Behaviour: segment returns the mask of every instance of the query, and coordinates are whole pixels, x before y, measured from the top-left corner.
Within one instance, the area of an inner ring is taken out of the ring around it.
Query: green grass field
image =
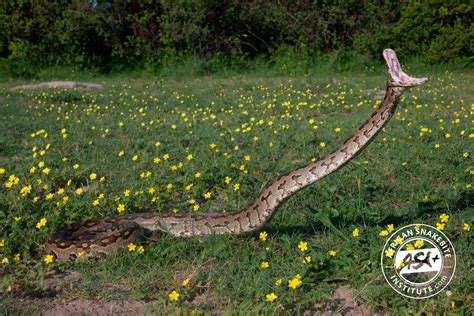
[[[362,154],[339,171],[296,194],[281,206],[272,222],[264,229],[267,237],[263,240],[258,232],[247,237],[220,236],[186,239],[164,237],[155,243],[144,245],[144,251],[125,251],[102,260],[80,260],[75,263],[45,262],[44,243],[49,233],[62,224],[94,217],[139,212],[229,212],[241,209],[274,177],[307,163],[338,147],[373,111],[385,88],[384,68],[380,67],[361,73],[295,75],[287,76],[257,72],[249,74],[169,78],[134,75],[90,78],[86,75],[68,75],[105,84],[105,89],[94,91],[63,90],[9,91],[18,82],[5,79],[0,83],[0,269],[1,313],[38,313],[46,306],[21,306],[15,303],[22,299],[63,298],[69,300],[81,298],[97,301],[132,299],[153,302],[150,311],[214,313],[302,313],[330,300],[332,291],[344,284],[356,289],[358,299],[373,310],[399,314],[427,313],[470,314],[473,310],[473,266],[472,226],[474,219],[473,166],[474,116],[473,71],[445,71],[442,67],[406,72],[416,76],[429,76],[432,80],[426,85],[406,92],[394,118]],[[456,274],[447,291],[427,300],[410,300],[395,293],[384,280],[380,266],[381,251],[385,240],[384,233],[408,224],[421,223],[437,226],[443,213],[450,216],[443,229],[454,245],[458,262]],[[50,289],[43,280],[53,270],[80,272],[80,280],[58,290]],[[266,299],[270,292],[278,296],[272,303]],[[307,251],[300,250],[300,242],[307,243]]]

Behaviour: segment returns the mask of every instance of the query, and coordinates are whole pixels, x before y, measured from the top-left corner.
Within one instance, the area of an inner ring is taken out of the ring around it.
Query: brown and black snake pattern
[[[261,229],[271,219],[279,205],[296,192],[339,169],[363,150],[391,118],[395,111],[400,98],[406,89],[425,83],[428,78],[412,78],[402,71],[395,53],[392,49],[386,49],[383,53],[388,69],[388,77],[385,97],[378,108],[364,124],[356,131],[338,148],[315,162],[280,176],[268,185],[246,209],[234,213],[190,214],[167,214],[145,213],[97,218],[67,225],[52,233],[46,244],[46,251],[53,254],[59,259],[73,259],[79,255],[92,256],[102,256],[114,249],[124,247],[131,242],[138,242],[144,239],[146,234],[157,235],[165,233],[178,237],[189,237],[213,234],[231,234],[238,235],[252,232]]]

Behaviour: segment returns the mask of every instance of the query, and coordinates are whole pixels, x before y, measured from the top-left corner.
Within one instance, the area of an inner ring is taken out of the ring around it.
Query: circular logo
[[[412,224],[401,228],[393,233],[388,239],[384,246],[381,257],[382,272],[386,280],[393,289],[400,294],[406,297],[418,299],[422,299],[431,297],[437,294],[446,288],[454,275],[456,266],[456,259],[454,247],[444,233],[432,226],[421,224]]]

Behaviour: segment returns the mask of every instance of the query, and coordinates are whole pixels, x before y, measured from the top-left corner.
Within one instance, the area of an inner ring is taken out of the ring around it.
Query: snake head
[[[402,71],[400,64],[396,55],[395,51],[391,49],[386,49],[382,52],[388,68],[388,86],[393,87],[401,87],[408,88],[426,83],[430,79],[426,78],[415,78],[411,77]]]

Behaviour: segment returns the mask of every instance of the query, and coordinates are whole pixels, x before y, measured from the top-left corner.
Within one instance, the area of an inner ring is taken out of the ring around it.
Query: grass
[[[472,232],[462,228],[473,223],[473,116],[472,71],[455,73],[436,67],[412,74],[431,77],[430,84],[407,92],[397,113],[385,129],[363,153],[338,172],[296,194],[281,206],[272,222],[264,229],[269,237],[261,241],[258,232],[246,237],[218,236],[178,240],[167,235],[154,244],[144,245],[144,253],[126,251],[102,260],[84,260],[74,263],[45,263],[44,242],[49,233],[63,223],[99,216],[115,215],[121,203],[126,212],[186,212],[233,211],[241,209],[274,177],[305,164],[338,146],[369,116],[377,102],[376,94],[384,89],[384,70],[379,66],[361,72],[296,74],[291,76],[257,71],[247,74],[176,77],[154,77],[150,74],[103,77],[94,75],[92,81],[105,83],[105,89],[98,91],[8,91],[18,81],[7,79],[0,83],[0,163],[2,192],[0,196],[0,239],[5,243],[0,249],[0,282],[2,311],[9,313],[39,312],[39,307],[21,308],[12,303],[21,298],[82,298],[94,300],[132,299],[152,301],[154,311],[218,313],[301,313],[329,300],[334,289],[346,283],[358,291],[358,299],[375,309],[399,314],[430,313],[468,314],[472,312],[473,264]],[[444,230],[454,244],[458,261],[456,275],[449,287],[451,297],[444,292],[428,300],[410,300],[396,294],[383,279],[379,262],[385,238],[378,234],[392,224],[395,228],[414,223],[437,224],[443,212],[450,216]],[[43,277],[52,270],[80,272],[80,281],[55,292],[46,286]],[[53,79],[76,78],[88,81],[92,76],[82,73],[63,73]],[[287,286],[298,274],[303,284],[295,289]],[[179,293],[178,302],[171,301],[168,296],[173,290]],[[266,295],[274,292],[278,298],[272,303],[266,301]],[[297,246],[305,241],[309,248],[303,252]],[[80,195],[76,190],[85,187],[89,190]],[[48,222],[36,227],[43,217]],[[30,192],[20,193],[29,184]],[[357,227],[360,236],[351,235]],[[268,262],[269,268],[262,268],[262,262]]]

